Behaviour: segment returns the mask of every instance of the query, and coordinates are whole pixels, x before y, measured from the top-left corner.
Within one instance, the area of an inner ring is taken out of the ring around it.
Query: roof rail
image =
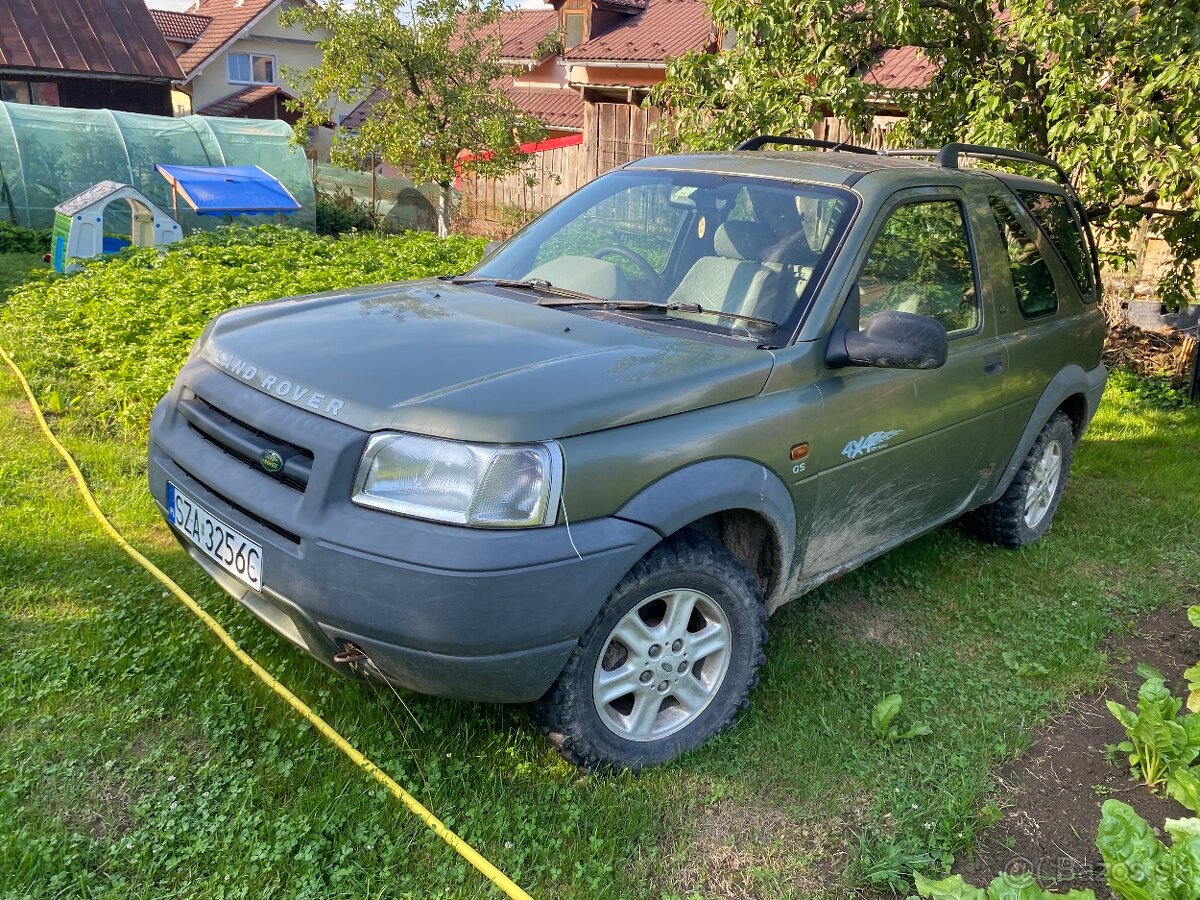
[[[835,151],[839,150],[849,152],[870,155],[880,155],[879,151],[844,142],[836,142],[812,138],[770,135],[758,135],[742,142],[733,148],[736,151],[756,151],[769,144],[783,144]]]
[[[944,168],[958,169],[960,157],[1026,162],[1046,167],[1054,171],[1082,227],[1088,244],[1096,286],[1100,285],[1101,277],[1096,240],[1085,210],[1065,170],[1056,162],[1048,157],[1004,148],[964,143],[950,143],[937,150],[920,148],[883,151],[890,156],[933,156],[936,164]]]

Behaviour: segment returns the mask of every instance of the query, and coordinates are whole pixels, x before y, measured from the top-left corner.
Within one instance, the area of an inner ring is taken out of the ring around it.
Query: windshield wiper
[[[583,298],[561,302],[553,302],[539,301],[539,305],[550,307],[562,307],[592,305],[598,305],[608,309],[637,311],[643,309],[667,312],[680,312],[733,318],[772,328],[779,327],[777,322],[752,315],[705,308],[698,304],[687,302],[671,302],[667,303],[635,300],[608,300],[597,298]]]
[[[555,286],[546,280],[540,279],[509,279],[488,277],[457,276],[450,279],[451,283],[461,285],[488,282],[500,287],[535,291],[540,293],[567,298],[584,303],[604,303],[608,301],[586,293]]]
[[[668,303],[638,300],[612,300],[598,297],[582,292],[556,286],[543,279],[509,279],[474,276],[455,276],[448,280],[457,285],[461,285],[488,282],[500,287],[522,289],[564,298],[563,302],[538,300],[538,305],[550,307],[599,306],[605,309],[623,311],[651,310],[663,312],[682,312],[732,318],[771,328],[779,327],[777,322],[752,315],[706,308],[696,303],[672,302]]]

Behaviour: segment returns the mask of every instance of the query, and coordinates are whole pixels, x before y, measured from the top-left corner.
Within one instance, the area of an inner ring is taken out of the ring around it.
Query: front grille
[[[181,415],[196,434],[245,466],[294,490],[304,493],[309,483],[314,456],[312,451],[265,432],[232,416],[193,392],[191,397],[179,400],[178,408]],[[262,467],[261,458],[265,451],[275,451],[284,462],[280,471],[273,473]]]
[[[251,511],[222,493],[216,490],[173,459],[174,464],[179,468],[181,472],[193,481],[200,485],[217,499],[246,518],[269,530],[279,536],[298,546],[301,542],[301,537],[297,534],[286,529]]]

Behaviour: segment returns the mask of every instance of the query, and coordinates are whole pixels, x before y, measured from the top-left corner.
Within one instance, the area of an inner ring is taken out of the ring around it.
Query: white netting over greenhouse
[[[170,186],[154,167],[156,163],[201,166],[259,166],[280,180],[302,206],[300,211],[287,217],[288,224],[309,228],[314,226],[315,202],[309,164],[302,152],[289,146],[291,127],[282,121],[192,116],[174,118],[106,110],[72,109],[0,102],[0,220],[34,228],[49,228],[53,223],[55,205],[106,179],[132,185],[167,212],[176,215]],[[228,220],[223,217],[199,216],[180,203],[177,217],[187,234],[199,228],[210,229]],[[266,222],[267,216],[245,217],[246,222]],[[123,223],[116,221],[112,228],[123,231]]]

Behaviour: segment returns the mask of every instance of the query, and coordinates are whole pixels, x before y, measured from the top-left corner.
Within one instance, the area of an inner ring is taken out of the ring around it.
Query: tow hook
[[[346,643],[343,650],[333,657],[334,664],[350,664],[366,660],[368,659],[367,654],[359,647],[351,643]]]

